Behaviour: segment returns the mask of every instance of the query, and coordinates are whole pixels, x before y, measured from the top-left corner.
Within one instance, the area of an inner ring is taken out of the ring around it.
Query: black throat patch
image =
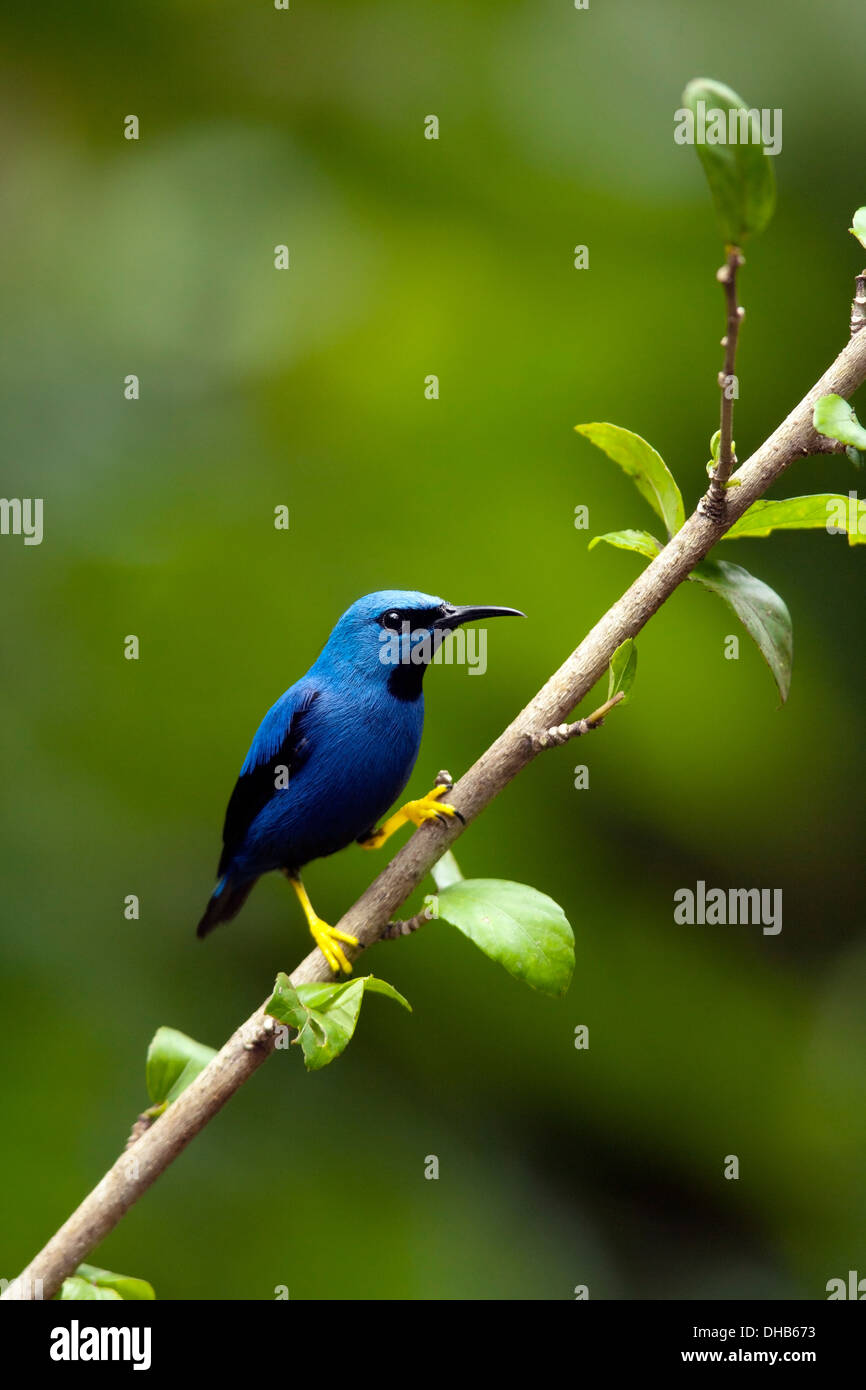
[[[398,663],[388,676],[387,687],[390,694],[397,699],[406,702],[413,702],[419,699],[422,693],[422,686],[423,678],[426,668],[426,663],[410,663]]]

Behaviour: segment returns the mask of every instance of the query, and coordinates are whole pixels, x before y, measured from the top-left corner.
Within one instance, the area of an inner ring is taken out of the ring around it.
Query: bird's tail
[[[232,920],[240,910],[257,880],[256,878],[233,881],[229,874],[225,874],[216,885],[203,915],[197,926],[197,937],[202,938],[222,922]]]

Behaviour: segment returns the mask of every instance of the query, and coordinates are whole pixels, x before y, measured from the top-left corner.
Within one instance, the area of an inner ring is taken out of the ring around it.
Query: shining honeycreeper
[[[427,666],[447,633],[468,622],[496,616],[525,616],[513,608],[457,606],[418,591],[382,590],[358,599],[339,619],[317,661],[268,711],[255,735],[227,807],[217,884],[196,930],[200,937],[237,914],[258,878],[271,870],[283,871],[295,890],[313,937],[333,972],[352,970],[341,944],[357,945],[356,939],[333,928],[316,915],[299,874],[305,864],[357,842],[366,848],[378,848],[407,821],[417,825],[458,814],[442,797],[447,788],[439,785],[421,799],[408,802],[376,829],[377,823],[405,788],[418,755],[424,719],[423,679]]]

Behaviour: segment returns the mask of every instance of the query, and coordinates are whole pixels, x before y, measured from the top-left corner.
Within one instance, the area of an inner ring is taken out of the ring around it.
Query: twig
[[[810,445],[804,445],[801,451],[802,457],[821,454],[840,454],[845,452],[846,448],[845,444],[840,441],[819,435],[814,443]]]
[[[736,461],[733,446],[733,417],[736,382],[735,371],[739,331],[746,311],[738,304],[737,278],[738,270],[744,263],[744,258],[738,247],[729,247],[725,263],[717,272],[717,278],[724,288],[726,304],[726,331],[721,343],[725,350],[723,369],[717,380],[721,391],[719,456],[704,503],[706,513],[718,517],[723,515],[726,508],[727,484]]]
[[[853,338],[860,330],[866,322],[866,269],[855,278],[855,296],[851,306],[850,327],[850,334]]]
[[[455,786],[451,800],[457,803],[466,823],[474,819],[536,755],[536,741],[562,722],[604,673],[617,646],[637,634],[728,529],[804,452],[815,453],[819,440],[812,424],[813,403],[821,396],[834,393],[849,399],[866,378],[866,333],[856,333],[824,375],[738,472],[739,487],[727,493],[723,514],[714,515],[701,503],[672,539],[605,614],[526,707]],[[196,1079],[116,1163],[2,1297],[8,1299],[32,1297],[40,1279],[45,1298],[51,1297],[75,1268],[267,1058],[275,1046],[274,1022],[261,1007],[240,1027]],[[396,911],[465,828],[455,819],[421,827],[338,923],[340,929],[359,938],[359,950],[378,939]],[[333,978],[320,952],[314,949],[292,973],[292,984]]]
[[[386,940],[397,939],[409,935],[432,920],[433,915],[431,911],[426,908],[408,919],[390,922],[381,933],[379,940]]]
[[[142,1112],[136,1119],[132,1127],[125,1146],[125,1151],[129,1151],[133,1146],[150,1128],[155,1121],[155,1116],[147,1112]]]
[[[581,736],[601,727],[607,714],[626,697],[621,690],[587,717],[572,723],[564,723],[546,730],[543,734],[531,736],[533,751],[537,753],[550,748],[562,746],[572,738]]]

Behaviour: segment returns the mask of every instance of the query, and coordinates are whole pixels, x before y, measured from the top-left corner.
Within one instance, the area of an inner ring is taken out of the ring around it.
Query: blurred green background
[[[3,536],[2,829],[3,1211],[1,1273],[11,1278],[105,1171],[143,1105],[146,1044],[163,1022],[217,1046],[309,944],[286,883],[264,880],[239,919],[202,945],[193,930],[212,885],[225,801],[260,715],[313,660],[338,614],[358,595],[382,586],[420,587],[456,601],[520,606],[530,621],[490,626],[486,677],[443,665],[428,676],[425,742],[410,789],[420,795],[441,765],[462,773],[638,572],[639,557],[587,546],[573,509],[588,504],[592,533],[653,522],[632,485],[571,427],[608,418],[643,434],[665,455],[693,506],[716,424],[723,310],[714,219],[695,153],[673,144],[673,114],[689,77],[711,75],[784,116],[777,217],[748,251],[736,434],[741,459],[776,425],[842,347],[859,249],[845,230],[866,189],[858,180],[866,106],[860,8],[851,1],[773,3],[733,0],[723,8],[625,0],[576,12],[566,0],[320,0],[153,3],[145,9],[83,2],[7,9],[2,112],[3,495],[45,498],[44,544]],[[410,997],[413,1016],[372,998],[340,1064],[308,1077],[295,1051],[267,1064],[95,1253],[95,1262],[152,1280],[161,1298],[266,1299],[283,1283],[293,1298],[570,1298],[579,1283],[595,1298],[823,1297],[827,1279],[866,1269],[865,942],[862,906],[863,554],[820,534],[733,543],[724,551],[784,594],[795,622],[794,691],[783,711],[757,651],[743,635],[739,662],[722,658],[730,612],[697,586],[680,590],[643,633],[635,698],[594,737],[538,759],[457,846],[464,873],[527,880],[564,904],[577,936],[576,980],[560,1003],[530,994],[443,923],[376,949],[365,963]],[[784,929],[676,926],[672,894],[696,883],[784,889]],[[353,849],[307,871],[313,902],[333,922],[372,878],[375,860]],[[775,495],[857,486],[844,457],[797,464]],[[275,244],[290,245],[291,270],[274,271]],[[140,661],[122,659],[127,633],[140,636]],[[123,399],[126,374],[140,375],[141,400]],[[140,894],[141,920],[123,918],[127,893]],[[590,269],[572,268],[574,244],[589,245]],[[276,505],[291,507],[290,531],[273,529]],[[442,122],[438,143],[422,138],[428,113]],[[122,138],[127,113],[141,121],[138,143]],[[729,1153],[740,1155],[740,1181],[722,1177]],[[575,764],[590,767],[590,789],[574,790]],[[439,1156],[440,1181],[424,1180],[426,1155]],[[590,1050],[573,1047],[577,1024],[590,1026]],[[440,376],[440,400],[423,397],[429,373]]]

